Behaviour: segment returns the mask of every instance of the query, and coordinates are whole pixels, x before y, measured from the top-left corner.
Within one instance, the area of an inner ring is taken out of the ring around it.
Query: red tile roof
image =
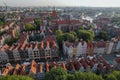
[[[33,48],[33,44],[30,44],[29,48]]]
[[[12,21],[8,22],[7,23],[8,27],[9,26],[13,23],[15,22],[10,22]]]
[[[26,69],[24,69],[28,66],[25,64],[23,64],[21,68],[20,74],[22,75],[26,75]]]
[[[50,48],[50,44],[48,40],[46,43],[47,48]]]
[[[96,45],[97,45],[98,48],[105,47],[105,41],[98,41]]]
[[[51,12],[53,13],[51,14],[52,18],[56,18],[57,16],[57,12],[55,10]]]
[[[9,74],[9,72],[13,70],[13,67],[10,65],[6,66],[6,67],[3,72],[4,77],[5,76]]]
[[[15,75],[19,74],[21,66],[18,64],[17,64],[14,70],[13,74]]]
[[[43,71],[43,66],[40,64],[39,69],[41,74]]]
[[[26,46],[25,42],[24,42],[21,47],[20,49],[23,51],[24,50]]]
[[[34,48],[38,48],[38,41],[37,43],[36,41],[35,46]]]
[[[75,61],[74,64],[76,70],[80,70],[81,65],[79,61]]]
[[[116,58],[116,62],[119,63],[120,63],[120,58]]]
[[[57,67],[57,63],[54,61],[53,60],[52,67],[55,68]]]
[[[35,75],[37,71],[36,68],[37,66],[35,61],[33,60],[32,59],[31,66],[31,70]]]
[[[12,51],[13,50],[15,46],[13,44],[9,49],[9,51]]]
[[[57,48],[57,45],[55,41],[53,41],[53,48]]]
[[[72,24],[79,24],[81,22],[78,20],[59,20],[55,22],[59,25],[62,24],[69,24],[67,25]]]
[[[67,70],[66,66],[64,62],[63,63],[62,61],[61,66],[64,70]]]
[[[55,39],[53,36],[46,36],[46,41],[49,41],[51,43],[56,40]]]
[[[42,40],[40,48],[43,49],[44,49],[44,42]]]
[[[56,22],[58,25],[63,24],[69,24],[71,22],[68,20],[57,20]]]
[[[18,50],[19,49],[21,45],[19,44],[18,44],[15,49]]]
[[[21,37],[20,38],[17,43],[21,45],[24,43],[27,38],[27,33],[22,33]]]
[[[2,51],[6,51],[9,47],[6,43],[1,49]]]
[[[49,71],[50,69],[49,70],[50,66],[48,62],[46,62],[46,67],[45,65],[46,71]]]
[[[106,60],[102,57],[100,55],[100,58],[99,56],[97,60],[96,58],[92,59],[92,60],[88,58],[86,59],[87,58],[83,58],[80,60],[71,60],[71,59],[65,62],[61,62],[60,65],[62,67],[63,69],[71,71],[72,70],[80,70],[80,69],[82,65],[84,69],[87,69],[90,65],[90,69],[92,69],[94,65],[94,60],[95,59],[98,61],[96,62],[95,63],[99,64],[97,66],[98,70],[102,71],[103,69],[108,70],[112,69],[111,68],[110,64],[106,62]],[[49,71],[52,67],[57,68],[55,67],[59,66],[59,64],[56,64],[58,63],[54,61],[49,63],[47,62],[46,61],[45,65],[41,64],[38,63],[38,65],[33,59],[31,63],[32,64],[23,64],[21,67],[18,63],[16,66],[12,74],[13,74],[28,75],[31,70],[35,75],[37,72],[43,73],[42,72],[44,71],[46,72]],[[10,73],[13,68],[14,67],[12,67],[10,65],[8,66],[4,69],[3,74],[6,75]],[[103,61],[100,61],[101,60]],[[44,67],[46,68],[43,68]]]
[[[25,23],[29,23],[34,22],[34,18],[24,18],[23,22]]]

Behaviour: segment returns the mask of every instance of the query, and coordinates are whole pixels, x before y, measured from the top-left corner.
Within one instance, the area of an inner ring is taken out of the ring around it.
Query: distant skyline
[[[120,0],[0,0],[0,6],[4,6],[4,3],[8,4],[6,5],[9,6],[19,7],[34,6],[77,6],[92,7],[120,7]]]

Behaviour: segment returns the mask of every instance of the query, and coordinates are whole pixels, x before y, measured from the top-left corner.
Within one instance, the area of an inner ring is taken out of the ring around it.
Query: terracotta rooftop
[[[93,63],[97,63],[98,64],[97,67],[100,71],[101,70],[105,67],[106,70],[110,69],[111,67],[109,63],[107,63],[107,62],[104,58],[100,56],[101,57],[95,58],[96,57],[92,58],[82,58],[79,60],[80,59],[74,60],[69,60],[64,62],[60,62],[60,65],[59,63],[54,61],[52,62],[48,62],[41,64],[43,63],[37,63],[33,60],[32,59],[31,64],[24,64],[20,66],[21,65],[17,64],[13,72],[10,71],[14,68],[13,67],[9,65],[4,69],[3,73],[4,75],[8,75],[9,73],[22,75],[27,75],[30,73],[28,72],[33,72],[33,74],[37,74],[37,72],[43,73],[44,72],[50,71],[50,69],[54,67],[55,69],[58,65],[59,66],[66,70],[70,71],[74,70],[78,70],[79,71],[82,66],[84,69],[87,69],[89,66],[91,70],[95,64]],[[93,61],[96,59],[98,61]],[[117,60],[119,60],[118,58]]]
[[[55,41],[53,41],[53,47],[56,48],[57,48],[57,45]]]
[[[51,14],[52,18],[56,18],[57,16],[57,12],[55,10],[51,12],[53,13]]]
[[[13,50],[15,46],[13,44],[9,49],[9,51],[12,51]]]
[[[6,51],[9,47],[6,43],[1,49],[2,51]]]
[[[25,42],[24,42],[21,47],[20,49],[23,51],[24,50],[26,46]]]
[[[33,44],[30,44],[29,48],[33,48]]]
[[[13,23],[15,22],[7,22],[8,27],[9,26]]]
[[[13,67],[10,65],[6,66],[6,67],[3,72],[4,77],[5,76],[9,74],[9,72],[13,70]]]
[[[37,43],[36,41],[35,46],[34,48],[38,48],[38,41]]]
[[[120,58],[116,58],[116,62],[119,63],[120,63]]]
[[[64,62],[63,63],[62,61],[61,66],[63,69],[67,70],[66,66]]]
[[[24,18],[23,22],[26,23],[33,22],[34,20],[34,18]]]
[[[50,44],[48,40],[46,43],[48,49],[49,47],[50,49]]]
[[[49,70],[50,66],[48,62],[47,61],[45,67],[47,72],[48,71],[50,70],[50,68]]]
[[[40,63],[39,67],[40,73],[43,73],[43,67]]]
[[[21,46],[22,45],[18,44],[15,49],[18,50]]]
[[[66,25],[73,24],[79,24],[81,22],[78,20],[72,19],[74,20],[58,20],[54,21],[57,22],[55,23],[59,25],[64,24],[68,24]]]
[[[54,61],[53,60],[52,67],[56,68],[57,67],[57,63]]]
[[[79,61],[75,61],[74,64],[76,70],[80,70],[81,64]]]
[[[27,38],[27,33],[22,33],[22,36],[21,34],[20,38],[17,43],[21,45],[24,43]]]
[[[41,45],[41,47],[39,48],[44,49],[44,42],[42,40]]]
[[[31,66],[31,70],[35,75],[37,71],[36,69],[37,65],[35,61],[33,60],[32,59]]]
[[[21,66],[18,64],[17,64],[14,70],[13,74],[15,75],[20,74],[20,72]]]

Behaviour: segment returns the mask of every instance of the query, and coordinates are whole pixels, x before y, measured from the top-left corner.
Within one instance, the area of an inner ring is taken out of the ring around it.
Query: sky
[[[29,6],[78,6],[93,7],[120,7],[120,0],[0,0],[0,6],[3,6],[5,2],[7,5],[8,6],[22,6],[20,7]]]

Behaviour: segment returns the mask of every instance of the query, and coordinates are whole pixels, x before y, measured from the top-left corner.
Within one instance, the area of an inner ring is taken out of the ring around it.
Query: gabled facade
[[[66,41],[64,42],[63,43],[63,50],[64,54],[67,54],[70,58],[74,57],[78,57],[81,56],[86,55],[87,49],[87,43],[84,41],[80,42],[82,41],[78,41],[74,43],[71,43]],[[82,43],[83,43],[83,44],[82,45]]]
[[[19,43],[14,50],[13,48],[13,54],[15,61],[20,61],[21,59],[19,50],[20,46]]]

